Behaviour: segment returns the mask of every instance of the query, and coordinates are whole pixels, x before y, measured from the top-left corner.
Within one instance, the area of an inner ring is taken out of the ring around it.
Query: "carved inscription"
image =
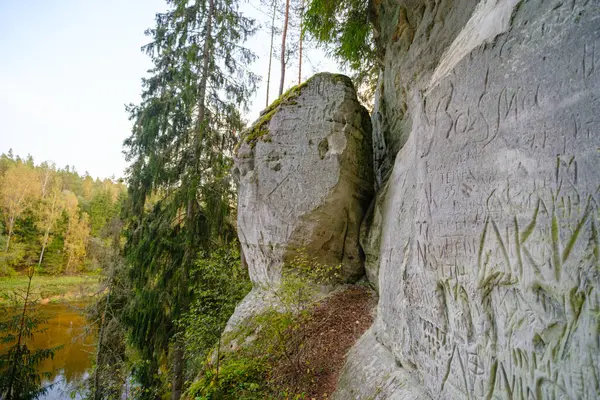
[[[381,318],[390,325],[397,320],[410,321],[398,336],[383,340],[395,351],[398,358],[413,363],[432,398],[496,399],[597,398],[600,385],[600,275],[600,107],[600,32],[597,28],[584,37],[573,18],[584,20],[588,29],[595,24],[583,10],[587,4],[578,0],[548,8],[533,21],[523,22],[496,42],[473,52],[419,102],[423,114],[413,120],[412,138],[396,165],[403,175],[390,178],[396,188],[387,200],[401,215],[383,230],[391,247],[396,239],[410,246],[405,253],[387,258],[381,265],[381,293],[394,305],[382,308]]]

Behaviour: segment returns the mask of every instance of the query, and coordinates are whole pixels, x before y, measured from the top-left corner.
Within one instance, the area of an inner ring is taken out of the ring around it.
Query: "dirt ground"
[[[288,388],[288,392],[300,394],[302,399],[327,399],[335,390],[338,377],[345,362],[346,353],[358,339],[371,325],[373,321],[373,310],[376,304],[375,294],[367,288],[360,286],[353,286],[327,298],[315,306],[296,334],[298,342],[302,344],[292,353],[290,358],[301,360],[295,366],[288,360],[282,360],[273,370],[273,374],[271,378],[282,386]],[[302,371],[298,371],[297,365],[301,365]]]

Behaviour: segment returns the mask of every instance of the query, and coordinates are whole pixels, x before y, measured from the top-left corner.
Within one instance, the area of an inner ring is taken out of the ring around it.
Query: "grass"
[[[100,277],[83,275],[77,276],[58,276],[36,275],[32,281],[32,291],[34,298],[39,300],[43,303],[62,301],[79,301],[88,296],[96,292],[99,288],[99,281]],[[0,277],[0,305],[7,305],[11,301],[6,297],[16,293],[20,294],[27,289],[28,279],[24,274],[12,277]]]

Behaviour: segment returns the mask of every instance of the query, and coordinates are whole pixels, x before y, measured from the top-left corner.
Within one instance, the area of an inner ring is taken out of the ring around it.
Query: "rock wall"
[[[334,266],[342,264],[341,277],[344,282],[354,282],[364,275],[364,257],[359,245],[359,230],[361,222],[374,194],[370,115],[358,101],[352,82],[346,76],[322,73],[286,93],[264,112],[257,122],[245,133],[236,155],[234,173],[239,177],[238,233],[255,289],[238,307],[229,325],[231,327],[247,316],[260,311],[267,295],[270,287],[279,283],[283,264],[300,250],[323,264]]]
[[[600,3],[596,0],[543,1],[477,0],[384,0],[375,3],[376,34],[383,62],[378,98],[373,118],[375,172],[380,189],[361,236],[367,259],[367,272],[380,293],[376,323],[351,352],[339,383],[337,399],[388,399],[600,398],[600,27]]]

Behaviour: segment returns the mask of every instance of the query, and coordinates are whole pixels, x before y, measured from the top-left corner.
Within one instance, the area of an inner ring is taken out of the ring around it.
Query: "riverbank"
[[[100,290],[100,277],[95,275],[63,276],[57,276],[37,275],[33,277],[31,292],[34,300],[38,300],[40,304],[56,303],[61,302],[76,302],[85,301],[95,294]],[[12,277],[0,277],[0,306],[10,305],[15,293],[18,294],[24,293],[27,288],[28,280],[27,276],[16,276]]]

